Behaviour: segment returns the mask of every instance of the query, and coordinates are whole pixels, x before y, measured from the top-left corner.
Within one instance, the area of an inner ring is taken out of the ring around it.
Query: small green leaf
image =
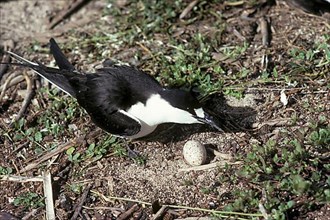
[[[69,147],[71,148],[67,149],[66,154],[68,155],[72,155],[75,150],[75,148],[73,147]]]
[[[72,157],[73,161],[77,161],[80,156],[80,153],[76,153],[73,157],[73,159]]]
[[[38,131],[39,132],[36,132],[34,137],[35,141],[39,142],[42,141],[42,133]]]

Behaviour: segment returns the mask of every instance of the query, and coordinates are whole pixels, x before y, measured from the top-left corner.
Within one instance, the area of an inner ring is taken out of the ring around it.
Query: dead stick
[[[266,125],[271,126],[278,126],[276,127],[283,126],[288,126],[290,123],[290,118],[280,118],[282,119],[277,119],[271,120],[264,122],[253,123],[251,126],[253,129],[257,129],[257,130],[262,128],[262,127]]]
[[[24,72],[24,76],[27,84],[27,91],[26,95],[22,104],[22,106],[14,120],[12,124],[17,121],[21,118],[22,118],[27,108],[31,102],[32,99],[34,95],[33,83],[29,76],[25,73]]]
[[[186,16],[193,8],[198,2],[198,0],[195,0],[191,2],[182,12],[179,17],[181,19],[185,18]]]
[[[49,220],[55,220],[55,213],[53,199],[53,190],[52,186],[51,175],[49,170],[47,170],[43,175],[44,180],[43,183],[44,194],[45,198],[46,212],[46,219]]]
[[[89,184],[84,190],[80,200],[75,209],[75,211],[71,219],[72,220],[78,219],[77,218],[81,210],[83,205],[86,200],[88,194],[92,186],[92,184]]]
[[[123,220],[127,219],[137,210],[138,206],[139,205],[135,204],[125,212],[120,215],[117,219],[118,220]]]
[[[10,81],[8,85],[6,85],[6,89],[7,89],[23,81],[24,81],[24,77],[23,75],[19,75],[17,76]],[[0,91],[2,91],[4,87],[4,85],[0,86]]]
[[[228,164],[229,165],[238,165],[243,163],[239,161],[235,162],[225,162],[219,161],[221,162],[216,162],[209,164],[192,167],[184,168],[177,170],[180,172],[198,171],[206,170],[208,169],[211,169],[219,167],[223,167]]]
[[[157,213],[153,216],[152,220],[157,220],[162,219],[162,217],[165,211],[167,210],[168,206],[164,205],[157,211]]]
[[[262,44],[267,47],[269,46],[270,40],[270,33],[268,24],[267,20],[263,17],[262,16],[259,20],[260,24],[260,28],[262,37]]]
[[[210,147],[206,147],[206,150],[212,153],[217,157],[220,157],[226,160],[230,160],[234,158],[229,154],[221,153],[218,151]]]
[[[0,100],[2,100],[4,96],[5,92],[7,89],[11,81],[17,76],[21,74],[22,73],[19,72],[12,74],[9,76],[8,77],[5,82],[2,88],[0,96]]]
[[[52,21],[49,26],[49,29],[52,29],[62,21],[71,15],[74,11],[78,10],[81,6],[91,0],[78,0],[76,1],[61,13],[58,14]]]
[[[7,175],[1,175],[0,177],[0,181],[10,181],[23,183],[28,182],[39,182],[43,181],[43,177],[41,176],[30,177],[26,176]]]
[[[82,142],[81,137],[78,138],[72,141],[67,142],[61,145],[56,149],[55,150],[50,152],[38,159],[28,165],[24,168],[19,171],[19,173],[25,172],[35,168],[36,167],[41,163],[62,152],[66,150],[72,146],[78,143]]]

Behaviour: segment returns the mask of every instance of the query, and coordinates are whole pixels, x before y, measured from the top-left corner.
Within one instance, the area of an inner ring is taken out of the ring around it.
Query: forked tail
[[[50,50],[52,54],[56,61],[56,62],[60,69],[65,70],[74,71],[75,69],[75,68],[67,59],[61,50],[56,42],[52,37],[49,42],[50,42]]]
[[[38,62],[32,62],[12,52],[6,51],[14,58],[21,63],[20,65],[31,68],[33,70],[39,75],[46,79],[53,84],[66,93],[74,97],[76,97],[75,91],[71,85],[69,81],[70,78],[76,76],[77,74],[74,67],[66,58],[58,46],[53,38],[50,41],[50,49],[60,69],[48,67]]]

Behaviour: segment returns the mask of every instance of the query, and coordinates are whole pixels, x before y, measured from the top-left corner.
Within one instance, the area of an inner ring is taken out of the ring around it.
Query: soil
[[[282,126],[266,126],[251,135],[248,130],[255,125],[285,117],[289,108],[284,108],[279,100],[279,91],[269,90],[269,92],[247,89],[245,97],[239,100],[225,95],[220,104],[215,101],[207,104],[211,106],[226,103],[221,112],[236,112],[231,121],[225,124],[230,132],[221,133],[203,128],[175,141],[136,141],[129,144],[140,154],[146,157],[146,163],[141,165],[126,157],[120,157],[109,154],[97,161],[89,161],[82,167],[68,161],[66,153],[61,154],[53,160],[51,167],[54,182],[55,210],[59,219],[67,219],[82,194],[73,192],[72,187],[77,184],[81,185],[81,191],[89,184],[93,184],[92,189],[106,196],[112,196],[153,203],[157,201],[161,204],[171,204],[194,207],[207,208],[224,207],[225,201],[218,201],[219,195],[224,195],[233,188],[232,184],[222,185],[218,180],[223,173],[223,168],[216,168],[199,171],[181,171],[190,167],[183,159],[182,148],[187,140],[194,139],[228,156],[232,156],[246,152],[250,143],[261,142],[277,132]],[[0,10],[1,21],[0,36],[0,46],[14,41],[14,50],[31,59],[35,58],[50,63],[51,57],[44,55],[39,55],[25,49],[37,41],[44,46],[50,37],[54,37],[61,43],[71,40],[64,33],[71,27],[87,32],[94,30],[93,21],[103,16],[98,12],[108,3],[101,1],[92,1],[52,30],[48,29],[48,19],[67,7],[68,1],[20,0],[22,1],[1,1]],[[322,33],[329,33],[329,24],[327,18],[313,15],[291,8],[281,1],[271,6],[266,16],[271,20],[272,35],[270,49],[275,56],[275,62],[285,67],[285,59],[280,59],[283,50],[293,44],[300,47],[306,47],[321,37]],[[4,107],[4,102],[0,100],[2,106],[0,110],[0,159],[0,165],[4,167],[15,167],[17,172],[39,157],[29,148],[32,143],[15,143],[8,140],[5,134],[8,130],[8,121],[19,111],[23,98],[17,95],[11,102],[6,102],[7,107]],[[13,199],[24,192],[35,192],[43,195],[42,183],[38,182],[29,182],[23,183],[7,181],[1,181],[0,190],[0,210],[20,218],[32,215],[25,219],[45,219],[44,208],[29,209],[13,205]],[[261,57],[262,51],[257,49],[261,44],[260,33],[248,21],[240,19],[240,15],[243,11],[228,10],[224,12],[228,17],[228,28],[237,29],[253,46],[248,49],[248,59],[238,65],[259,67],[260,62],[255,62]],[[127,210],[133,203],[116,200],[107,201],[94,195],[88,197],[84,205],[85,210],[92,219],[110,219]],[[294,94],[290,95],[290,110],[299,111],[299,105],[307,100],[315,100],[321,104],[329,101],[326,93],[316,93],[299,97]],[[97,130],[87,115],[71,123],[77,128],[76,136]],[[308,219],[327,219],[323,216],[330,216],[330,206],[326,206],[321,209],[309,214]],[[118,58],[129,63],[133,57],[132,53],[118,49]],[[174,217],[201,216],[199,212],[186,212],[176,211]],[[36,112],[30,106],[24,117],[37,117],[44,111]],[[31,176],[40,176],[43,168],[27,171],[24,175]],[[235,34],[225,35],[226,41],[242,42]],[[47,110],[47,99],[37,93],[34,99],[42,101]],[[75,137],[66,136],[55,139],[62,144]],[[151,209],[141,207],[138,212],[151,216]],[[87,63],[76,61],[87,69],[99,62]],[[107,134],[101,132],[90,141],[103,139]],[[210,154],[209,162],[225,160]],[[3,99],[11,100],[13,96],[7,93]],[[21,83],[15,91],[24,89],[25,84]],[[86,150],[86,143],[80,146],[82,150]],[[186,28],[194,28],[194,24]],[[112,20],[107,18],[110,25]],[[174,131],[170,130],[165,136]],[[311,117],[308,112],[306,117]],[[55,140],[50,136],[50,141]],[[234,129],[231,123],[235,124]],[[210,192],[206,193],[207,188]]]

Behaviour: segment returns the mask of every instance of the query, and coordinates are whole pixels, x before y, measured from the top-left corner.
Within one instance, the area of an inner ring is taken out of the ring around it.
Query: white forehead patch
[[[199,118],[205,118],[205,114],[203,109],[201,108],[197,108],[199,109],[194,109],[194,110],[196,114]]]

